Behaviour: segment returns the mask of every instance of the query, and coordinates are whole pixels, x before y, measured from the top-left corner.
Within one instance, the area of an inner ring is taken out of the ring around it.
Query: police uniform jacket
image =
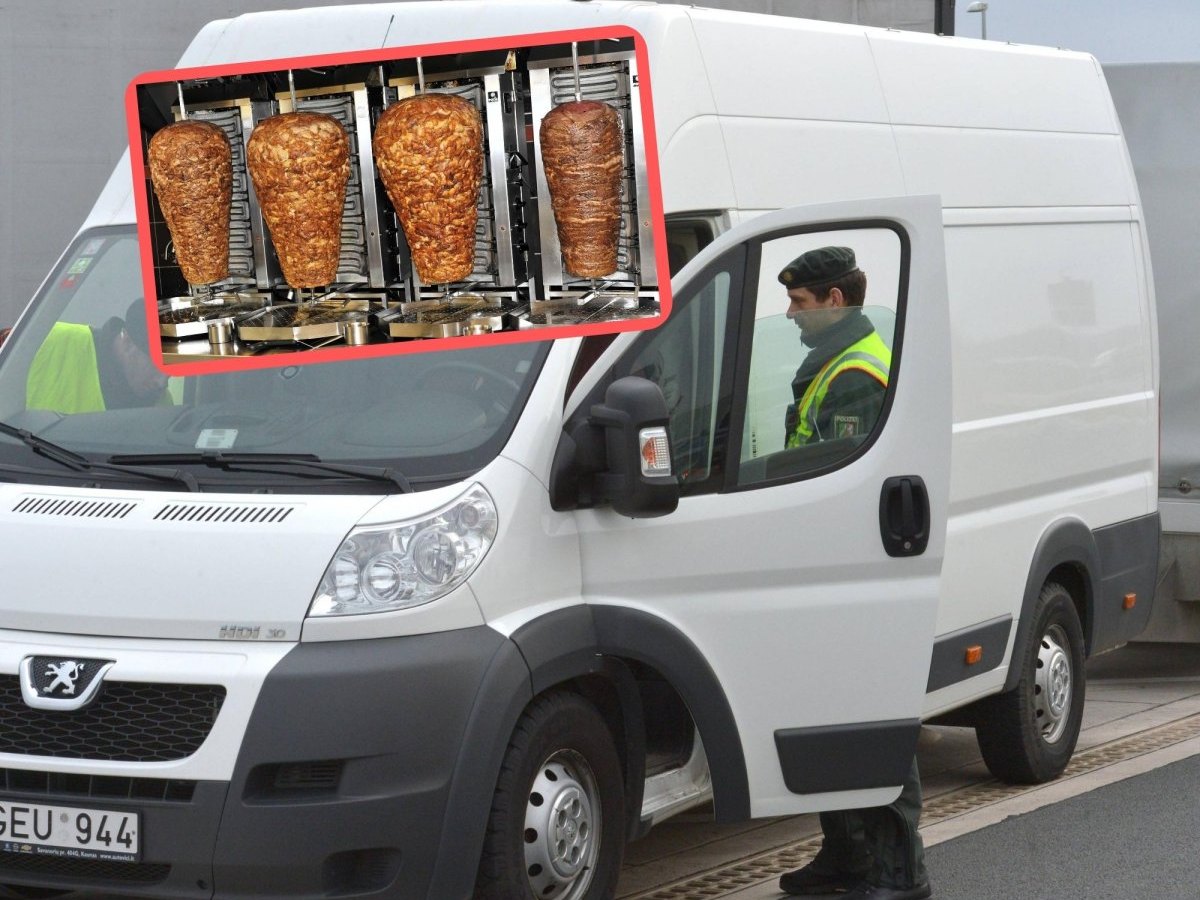
[[[808,441],[827,440],[868,434],[878,420],[886,392],[886,383],[863,369],[852,368],[841,372],[830,382],[816,411],[816,428]],[[874,325],[856,306],[837,322],[814,335],[803,337],[802,341],[811,349],[798,369],[792,384],[794,402],[788,407],[785,425],[785,446],[796,446],[798,442],[793,439],[797,429],[797,417],[805,392],[827,363],[847,349],[875,332]]]

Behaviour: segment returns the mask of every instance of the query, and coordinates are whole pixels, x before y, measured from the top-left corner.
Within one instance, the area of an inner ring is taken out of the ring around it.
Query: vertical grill
[[[472,273],[464,280],[478,287],[513,287],[502,280],[498,259],[496,233],[496,209],[507,202],[506,184],[502,178],[494,181],[492,171],[492,155],[489,148],[488,106],[485,102],[485,90],[482,78],[463,78],[426,83],[426,91],[430,93],[443,93],[457,96],[471,103],[479,113],[484,127],[484,164],[477,207],[478,211],[473,268]],[[390,103],[414,89],[415,82],[411,79],[395,79],[390,82],[397,90],[389,91]]]
[[[354,97],[349,93],[329,96],[298,96],[296,105],[299,111],[322,113],[337,119],[344,127],[350,140],[350,176],[347,182],[341,229],[341,243],[337,281],[341,283],[368,283],[368,258],[362,178],[363,167],[356,126]],[[371,151],[368,146],[364,151],[369,155]]]
[[[646,170],[641,154],[641,119],[635,104],[636,67],[633,59],[603,60],[580,66],[579,79],[581,99],[608,103],[619,112],[623,135],[620,233],[617,252],[619,270],[605,280],[650,285],[656,284],[652,237],[649,227],[641,223],[649,217],[648,193],[639,172]],[[543,266],[547,295],[591,281],[574,279],[564,269],[544,173],[539,166],[538,176]],[[575,72],[568,61],[551,63],[543,70],[531,71],[531,101],[536,122],[554,108],[575,99]],[[541,159],[540,135],[535,138]]]
[[[580,93],[582,99],[604,102],[616,108],[621,115],[622,137],[622,173],[620,235],[617,254],[619,271],[612,277],[625,280],[635,280],[638,273],[636,186],[632,147],[633,124],[631,120],[628,75],[621,64],[610,63],[580,70]],[[552,107],[574,100],[575,79],[573,69],[552,69],[549,77]]]
[[[188,112],[191,118],[207,121],[221,128],[230,143],[232,155],[232,197],[229,251],[230,277],[219,284],[217,288],[236,288],[255,284],[255,270],[251,221],[249,176],[246,165],[245,137],[242,126],[242,112],[238,107],[219,109],[200,109]]]
[[[470,102],[478,111],[485,124],[484,135],[484,165],[478,204],[478,220],[476,234],[475,257],[473,272],[467,280],[474,282],[496,283],[497,274],[495,236],[493,227],[494,213],[492,206],[493,184],[490,168],[490,155],[487,148],[486,109],[484,102],[484,94],[481,82],[473,80],[465,83],[438,84],[430,86],[429,90],[455,95]]]

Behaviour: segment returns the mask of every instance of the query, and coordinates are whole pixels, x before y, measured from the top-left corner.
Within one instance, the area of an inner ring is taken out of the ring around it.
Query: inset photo
[[[652,328],[670,311],[669,279],[647,57],[640,35],[625,26],[150,73],[135,78],[128,93],[130,140],[151,352],[169,374],[190,374]]]

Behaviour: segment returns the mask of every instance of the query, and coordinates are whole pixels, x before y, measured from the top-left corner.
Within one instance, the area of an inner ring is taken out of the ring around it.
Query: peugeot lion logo
[[[54,679],[45,689],[45,695],[51,695],[61,685],[64,694],[74,694],[76,683],[85,666],[73,661],[64,661],[59,663],[50,663],[45,675],[48,676],[53,675]]]
[[[29,707],[47,710],[71,710],[84,708],[96,697],[102,685],[105,673],[114,665],[116,661],[102,659],[29,656],[23,659],[20,665],[20,682],[24,701]]]

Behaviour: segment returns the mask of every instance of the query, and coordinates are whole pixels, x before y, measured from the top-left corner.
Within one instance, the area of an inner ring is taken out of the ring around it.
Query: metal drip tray
[[[374,320],[393,338],[425,338],[452,337],[471,334],[484,334],[504,330],[510,312],[482,295],[462,295],[445,300],[416,301],[402,304],[377,314]]]
[[[268,307],[239,320],[237,329],[239,339],[244,341],[297,342],[339,338],[343,335],[345,324],[352,321],[366,321],[369,314],[367,301],[319,301],[301,304],[285,304]]]
[[[170,298],[159,304],[160,335],[177,339],[206,335],[210,324],[222,321],[232,323],[239,317],[261,310],[261,302],[247,299],[248,295],[218,295],[199,302],[187,297]]]
[[[526,320],[529,327],[546,327],[603,323],[656,316],[659,312],[657,304],[650,300],[627,295],[600,294],[591,296],[584,300],[569,299],[538,301],[532,304],[530,314]]]

